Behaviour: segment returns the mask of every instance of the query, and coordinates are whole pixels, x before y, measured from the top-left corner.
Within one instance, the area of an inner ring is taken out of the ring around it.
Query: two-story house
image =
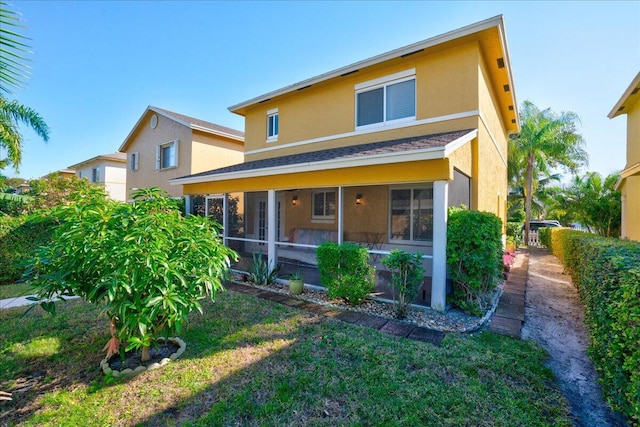
[[[116,152],[115,153],[100,155],[79,163],[69,166],[69,170],[74,170],[77,177],[86,179],[93,183],[103,186],[111,199],[121,201],[126,201],[126,164],[127,162],[125,153]]]
[[[640,74],[638,73],[607,117],[612,118],[625,114],[627,114],[626,165],[616,186],[616,190],[621,192],[622,203],[621,238],[640,241]]]
[[[185,195],[218,195],[226,206],[224,240],[247,257],[260,250],[268,254],[269,262],[287,263],[311,269],[315,261],[314,248],[324,241],[353,241],[367,246],[378,269],[377,285],[384,296],[384,269],[378,259],[394,247],[424,254],[427,277],[416,302],[442,311],[446,305],[446,236],[448,207],[463,204],[472,209],[493,212],[505,221],[507,190],[507,154],[508,134],[519,131],[519,120],[503,18],[499,16],[346,66],[231,106],[229,110],[245,118],[245,155],[241,164],[172,179],[172,184],[183,185]],[[319,284],[318,280],[305,275],[306,284]]]
[[[174,178],[243,162],[244,156],[244,133],[240,131],[149,105],[122,144],[118,151],[126,153],[128,161],[126,173],[127,189],[127,197],[130,198],[132,191],[139,188],[158,187],[168,192],[171,196],[178,197],[183,196],[182,187],[169,185],[169,180]]]

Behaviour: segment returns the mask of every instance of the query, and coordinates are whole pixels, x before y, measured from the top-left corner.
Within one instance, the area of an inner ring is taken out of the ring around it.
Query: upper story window
[[[330,191],[318,191],[313,194],[312,219],[317,220],[334,220],[336,212],[336,193],[335,189]]]
[[[406,120],[415,119],[416,113],[416,87],[415,69],[414,69],[355,85],[356,95],[356,127],[378,124],[404,119]]]
[[[99,168],[94,168],[92,169],[91,182],[94,183],[99,183],[100,181],[100,177]]]
[[[272,109],[267,112],[267,141],[275,141],[278,139],[279,127],[279,118],[278,109]]]
[[[178,166],[178,139],[170,142],[157,146],[156,157],[156,169],[166,169],[176,167]]]
[[[135,171],[139,170],[139,154],[138,152],[134,152],[129,155],[129,166],[130,170]]]

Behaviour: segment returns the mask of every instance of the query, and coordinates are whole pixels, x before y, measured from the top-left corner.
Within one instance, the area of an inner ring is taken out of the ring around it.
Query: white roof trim
[[[215,175],[179,178],[169,180],[171,185],[180,185],[222,181],[234,179],[261,177],[271,175],[310,172],[321,170],[327,170],[394,163],[427,160],[445,159],[447,151],[451,152],[470,141],[477,136],[478,131],[475,129],[442,147],[431,148],[394,153],[379,154],[360,157],[356,159],[351,158],[345,159],[329,160],[257,169],[253,170],[232,172]]]
[[[99,155],[92,158],[78,163],[67,167],[72,170],[84,165],[96,162],[101,160],[105,162],[110,161],[127,164],[127,159],[121,159],[113,157],[109,155]]]
[[[315,84],[380,63],[420,50],[425,49],[494,27],[499,27],[506,58],[504,59],[510,64],[508,52],[506,50],[506,38],[504,30],[504,22],[502,14],[498,16],[476,23],[418,42],[373,57],[302,81],[251,99],[229,107],[228,110],[235,113],[238,110],[305,87]],[[508,67],[509,83],[513,89],[512,76],[510,66]],[[514,100],[515,105],[515,95]]]
[[[617,112],[625,103],[631,94],[631,93],[640,83],[640,71],[636,76],[625,91],[624,93],[618,101],[614,106],[610,113],[608,114],[608,118],[612,119],[620,114],[626,113],[626,111]]]

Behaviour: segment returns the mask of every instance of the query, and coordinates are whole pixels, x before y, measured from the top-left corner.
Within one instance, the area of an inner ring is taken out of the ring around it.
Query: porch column
[[[192,211],[192,196],[190,195],[186,195],[185,198],[185,216],[190,216]]]
[[[268,264],[270,269],[276,266],[277,262],[276,245],[277,217],[276,190],[268,190],[267,201],[267,242]]]
[[[444,311],[446,304],[446,269],[447,221],[448,199],[448,181],[435,181],[433,188],[433,238],[432,279],[431,302],[431,308],[438,311]]]
[[[338,189],[338,227],[337,231],[338,235],[338,244],[343,244],[343,226],[344,214],[343,216],[344,208],[344,188],[340,186]]]
[[[226,239],[228,236],[228,193],[223,193],[223,208],[222,206],[223,212],[222,219],[223,235],[222,235],[224,244],[228,244]]]

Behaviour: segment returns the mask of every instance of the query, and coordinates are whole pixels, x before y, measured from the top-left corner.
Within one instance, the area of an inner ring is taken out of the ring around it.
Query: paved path
[[[516,257],[510,271],[497,307],[490,320],[488,327],[489,331],[518,338],[521,338],[521,331],[525,318],[525,297],[529,259],[529,252],[519,252]]]
[[[544,249],[530,249],[524,323],[522,329],[522,339],[535,341],[548,352],[550,357],[548,363],[556,377],[561,390],[569,402],[575,425],[580,427],[603,426],[626,426],[622,418],[613,413],[608,406],[603,403],[596,372],[586,352],[586,347],[589,341],[588,331],[584,323],[584,310],[576,288],[572,283],[570,276],[562,274],[563,268],[557,258]]]

